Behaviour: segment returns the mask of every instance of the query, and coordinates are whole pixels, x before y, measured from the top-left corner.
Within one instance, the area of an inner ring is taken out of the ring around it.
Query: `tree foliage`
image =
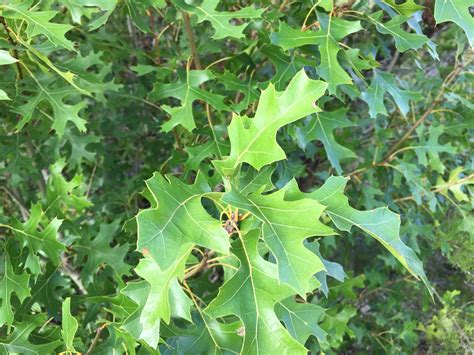
[[[458,352],[471,350],[474,312],[469,297],[473,280],[472,148],[474,19],[469,1],[391,1],[252,1],[232,2],[212,0],[64,1],[9,0],[1,2],[0,100],[3,110],[0,150],[1,212],[0,219],[0,348],[6,353],[36,354],[59,353],[219,354],[322,353],[363,352],[411,353],[417,350]]]

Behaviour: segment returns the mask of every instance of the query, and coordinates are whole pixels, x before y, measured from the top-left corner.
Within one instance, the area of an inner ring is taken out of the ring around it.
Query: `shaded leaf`
[[[55,11],[47,11],[29,10],[33,4],[33,0],[23,0],[21,1],[16,0],[0,5],[0,8],[3,8],[2,16],[11,19],[17,19],[25,21],[27,25],[26,30],[26,34],[30,39],[39,35],[44,35],[53,46],[60,48],[64,48],[75,52],[74,44],[65,37],[65,34],[71,30],[72,26],[64,24],[60,24],[51,22],[51,19],[56,16],[57,12]]]
[[[171,116],[170,120],[162,125],[163,131],[167,132],[171,130],[177,125],[181,125],[189,131],[192,131],[196,126],[193,111],[193,104],[195,100],[201,100],[208,103],[218,110],[229,110],[223,101],[224,97],[220,95],[206,91],[199,87],[202,84],[215,78],[211,72],[206,70],[187,70],[185,78],[175,83],[164,84],[162,83],[157,83],[150,96],[153,100],[159,100],[170,97],[176,98],[181,102],[180,106],[171,107],[167,105],[162,105],[162,108]]]
[[[14,293],[21,303],[24,301],[26,297],[30,296],[30,292],[29,285],[30,275],[24,272],[21,274],[16,274],[14,271],[7,253],[4,253],[2,267],[2,272],[3,276],[0,282],[0,298],[1,302],[0,315],[0,325],[6,324],[11,325],[14,320],[14,315],[11,303],[11,298]],[[0,345],[1,347],[1,340]]]
[[[199,23],[206,21],[210,22],[215,31],[212,38],[217,39],[222,39],[227,37],[240,38],[244,37],[243,30],[249,25],[245,23],[237,25],[229,23],[234,19],[259,19],[264,9],[256,9],[252,6],[246,7],[236,11],[231,12],[221,11],[217,11],[216,8],[219,4],[219,0],[205,0],[199,5],[190,5],[183,0],[173,0],[173,2],[181,9],[197,16]]]
[[[342,108],[335,111],[317,113],[309,119],[307,124],[302,127],[297,127],[297,133],[300,146],[304,149],[309,142],[314,140],[318,140],[322,142],[329,160],[338,173],[339,174],[343,173],[339,162],[344,159],[355,158],[356,156],[354,152],[338,143],[335,139],[333,130],[340,128],[355,126],[352,122],[347,119],[347,109]]]
[[[389,93],[395,102],[402,114],[406,116],[410,109],[409,104],[409,100],[416,101],[421,100],[422,96],[419,92],[414,92],[400,89],[396,84],[394,76],[390,73],[374,70],[374,75],[370,86],[367,91],[362,93],[361,97],[369,106],[369,113],[371,118],[377,118],[377,114],[387,115],[387,111],[384,102],[385,93]]]

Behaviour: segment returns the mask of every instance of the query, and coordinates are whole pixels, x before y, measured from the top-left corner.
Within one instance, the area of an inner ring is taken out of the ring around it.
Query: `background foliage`
[[[472,185],[474,181],[472,156],[474,19],[468,0],[282,1],[86,0],[66,1],[5,0],[0,2],[1,41],[0,60],[1,71],[0,208],[0,347],[4,353],[39,354],[60,352],[153,354],[241,353],[366,353],[471,353],[473,338],[473,245]]]

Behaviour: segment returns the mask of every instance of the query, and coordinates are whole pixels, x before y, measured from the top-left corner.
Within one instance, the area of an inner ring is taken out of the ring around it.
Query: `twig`
[[[200,263],[191,268],[186,274],[185,272],[184,278],[185,280],[190,278],[202,271],[208,264],[208,260],[213,257],[215,253],[211,251],[211,252],[203,254],[203,258],[201,259]]]
[[[107,324],[105,323],[99,327],[96,331],[96,334],[90,346],[85,354],[86,355],[90,355],[97,344],[99,342],[100,336],[104,328],[105,329],[107,326]]]
[[[358,301],[382,289],[382,290],[387,288],[389,286],[396,284],[400,282],[408,281],[412,279],[411,275],[403,277],[403,278],[390,281],[379,287],[377,287],[369,291],[368,288],[363,289],[357,298]]]
[[[85,197],[88,198],[91,190],[93,179],[94,178],[98,163],[98,161],[96,161],[94,165],[88,185]]]
[[[382,162],[382,164],[390,161],[394,152],[408,139],[409,139],[412,134],[426,119],[431,113],[438,104],[443,101],[442,97],[447,86],[449,86],[453,80],[454,80],[461,70],[463,66],[457,66],[445,79],[444,83],[443,83],[439,92],[436,97],[428,108],[409,130],[403,136],[388,152]]]
[[[455,182],[450,184],[450,183],[434,186],[434,187],[429,190],[434,193],[438,193],[443,190],[446,190],[453,186],[460,185],[461,185],[466,181],[470,179],[474,178],[474,173],[473,173],[469,175],[461,179],[460,179]],[[395,202],[400,202],[413,200],[416,198],[412,195],[411,195],[392,200]],[[421,195],[422,196],[426,193],[422,192]]]
[[[386,70],[387,72],[391,72],[395,66],[396,63],[400,55],[400,53],[397,49],[393,56]]]
[[[67,275],[73,282],[76,286],[81,294],[83,295],[87,295],[88,293],[81,280],[79,272],[71,267],[70,266],[68,262],[66,253],[62,253],[61,256],[61,265],[62,263],[61,271]]]
[[[431,113],[435,111],[436,106],[443,101],[442,97],[447,86],[449,86],[459,73],[463,67],[459,65],[446,77],[443,83],[439,92],[428,108],[406,133],[392,146],[384,157],[381,162],[372,164],[364,168],[358,169],[346,175],[347,176],[356,177],[362,173],[374,167],[384,166],[393,159],[394,154],[396,153],[401,145],[412,136],[413,132],[426,120]]]
[[[185,26],[185,30],[188,38],[193,59],[194,64],[196,69],[201,70],[202,66],[199,58],[195,40],[191,25],[190,20],[189,14],[183,11],[181,12],[184,22]]]
[[[13,189],[10,190],[8,187],[4,186],[0,187],[10,196],[13,201],[17,203],[20,208],[22,216],[24,220],[27,220],[29,216],[29,211],[21,197],[17,191]]]
[[[279,8],[279,12],[283,12],[286,6],[288,5],[289,1],[290,0],[284,0]]]

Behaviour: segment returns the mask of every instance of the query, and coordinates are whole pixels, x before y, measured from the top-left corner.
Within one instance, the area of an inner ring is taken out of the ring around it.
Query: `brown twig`
[[[199,264],[196,265],[192,267],[189,271],[185,273],[184,278],[185,280],[190,278],[194,276],[203,270],[208,264],[208,260],[212,258],[215,254],[215,253],[211,251],[212,252],[207,253],[203,253],[203,256]]]
[[[290,0],[284,0],[279,8],[279,12],[283,12],[284,11],[286,6],[288,5],[289,1]]]
[[[104,328],[105,329],[107,326],[107,324],[105,323],[98,328],[97,328],[95,337],[94,338],[90,346],[85,354],[86,355],[90,355],[95,347],[98,343],[100,339],[100,336]]]
[[[188,39],[189,42],[192,55],[194,64],[196,69],[200,70],[203,68],[202,67],[198,54],[196,43],[191,25],[190,20],[189,14],[183,11],[181,13],[184,21],[185,29]]]

